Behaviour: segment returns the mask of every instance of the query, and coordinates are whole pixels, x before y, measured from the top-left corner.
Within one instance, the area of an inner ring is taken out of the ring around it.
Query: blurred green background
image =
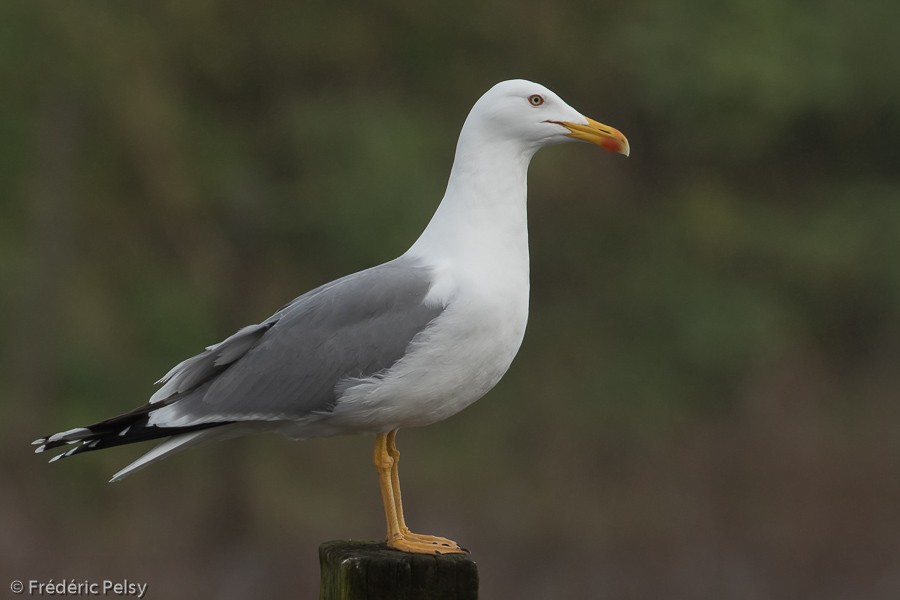
[[[414,528],[458,538],[479,563],[483,598],[891,599],[900,597],[900,40],[900,3],[824,0],[477,2],[328,2],[266,1],[48,2],[13,0],[0,4],[0,217],[0,593],[11,579],[128,579],[149,584],[148,598],[313,598],[318,588],[317,545],[330,538],[380,538],[384,524],[367,437],[349,437],[295,444],[272,435],[241,439],[184,453],[113,486],[106,479],[150,446],[97,453],[51,466],[31,453],[31,439],[121,413],[145,401],[167,368],[323,282],[395,257],[416,239],[440,200],[460,126],[473,101],[496,81],[520,76],[546,84],[583,113],[623,130],[633,146],[629,160],[577,143],[540,152],[530,170],[532,312],[523,348],[507,376],[489,396],[448,422],[400,434],[409,522]]]

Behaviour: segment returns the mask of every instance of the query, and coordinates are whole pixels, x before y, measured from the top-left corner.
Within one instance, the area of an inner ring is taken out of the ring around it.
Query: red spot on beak
[[[614,152],[620,152],[624,147],[622,143],[617,140],[613,138],[604,138],[601,142],[601,147],[609,151]]]

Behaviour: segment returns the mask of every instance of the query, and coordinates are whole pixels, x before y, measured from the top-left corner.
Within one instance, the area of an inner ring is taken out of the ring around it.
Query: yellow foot
[[[404,537],[428,544],[431,544],[446,548],[464,551],[456,542],[444,537],[413,533],[407,528],[403,533]]]
[[[389,547],[396,550],[413,553],[439,555],[446,554],[463,554],[469,552],[459,547],[457,543],[445,538],[435,536],[416,534],[410,532],[405,534],[399,534],[386,542]]]

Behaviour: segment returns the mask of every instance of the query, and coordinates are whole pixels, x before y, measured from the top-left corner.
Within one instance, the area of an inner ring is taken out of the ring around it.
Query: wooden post
[[[467,555],[456,554],[437,556],[405,553],[390,549],[383,543],[339,540],[322,543],[319,548],[321,575],[320,600],[371,600],[375,599],[406,600],[476,600],[478,595],[478,577],[476,563]]]

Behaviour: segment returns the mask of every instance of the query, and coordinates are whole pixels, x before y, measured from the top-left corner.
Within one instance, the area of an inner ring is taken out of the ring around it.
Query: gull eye
[[[536,107],[541,106],[544,102],[544,98],[540,95],[534,94],[529,96],[528,100],[531,105]]]

